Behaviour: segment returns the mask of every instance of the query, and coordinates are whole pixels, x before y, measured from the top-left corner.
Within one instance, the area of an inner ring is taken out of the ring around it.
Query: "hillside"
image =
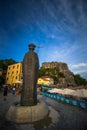
[[[43,64],[42,62],[42,67],[41,67],[39,72],[39,76],[47,75],[51,77],[53,77],[54,81],[54,83],[58,85],[60,87],[66,87],[80,85],[84,84],[82,85],[87,85],[87,81],[79,76],[78,75],[74,75],[74,73],[72,73],[69,69],[67,64],[63,62],[44,62]]]

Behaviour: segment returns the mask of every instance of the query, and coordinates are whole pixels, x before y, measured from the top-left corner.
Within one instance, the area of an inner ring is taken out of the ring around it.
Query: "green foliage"
[[[5,84],[6,73],[7,71],[8,65],[14,64],[17,63],[15,60],[11,59],[6,59],[4,60],[0,60],[0,68],[2,71],[2,76],[0,76],[0,84]]]
[[[64,73],[60,72],[58,74],[59,79],[60,78],[65,78]]]
[[[56,76],[52,76],[52,77],[54,80],[54,84],[56,85],[57,84],[59,80]]]
[[[3,76],[4,75],[0,76],[0,88],[3,83],[4,85],[5,80],[5,77]]]
[[[39,71],[39,77],[44,76],[49,76],[53,78],[54,80],[54,84],[57,84],[59,80],[60,77],[65,77],[63,73],[58,71],[60,70],[57,68],[40,68]]]
[[[46,70],[42,68],[40,69],[39,70],[39,77],[41,77],[45,75],[46,71]]]
[[[77,75],[74,75],[74,79],[76,84],[79,85],[85,85],[83,86],[87,85],[87,83],[86,79],[82,78],[79,74],[75,74]]]
[[[0,68],[3,70],[7,70],[8,65],[15,64],[13,63],[18,63],[12,59],[6,59],[4,60],[0,60]]]

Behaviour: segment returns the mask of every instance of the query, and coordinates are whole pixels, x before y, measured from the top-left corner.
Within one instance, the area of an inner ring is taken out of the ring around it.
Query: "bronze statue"
[[[37,82],[38,76],[39,64],[39,60],[37,55],[34,51],[34,50],[36,46],[33,44],[29,44],[29,49],[30,51],[25,54],[23,61],[23,66],[22,64],[23,68],[23,83],[21,97],[21,106],[32,106],[37,104]]]

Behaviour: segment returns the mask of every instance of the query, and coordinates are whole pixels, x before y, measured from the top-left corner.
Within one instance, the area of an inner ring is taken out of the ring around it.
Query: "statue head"
[[[32,43],[27,46],[29,46],[29,50],[31,51],[35,51],[34,50],[36,46]]]

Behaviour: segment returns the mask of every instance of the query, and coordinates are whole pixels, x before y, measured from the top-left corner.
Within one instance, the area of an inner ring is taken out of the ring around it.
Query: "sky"
[[[79,74],[83,77],[87,79],[87,0],[0,0],[0,59],[7,59],[11,58],[18,62],[22,61],[26,52],[28,52],[28,45],[33,42],[36,46],[35,52],[38,54],[40,65],[41,66],[43,62],[63,62],[68,64],[69,70],[75,74]]]

